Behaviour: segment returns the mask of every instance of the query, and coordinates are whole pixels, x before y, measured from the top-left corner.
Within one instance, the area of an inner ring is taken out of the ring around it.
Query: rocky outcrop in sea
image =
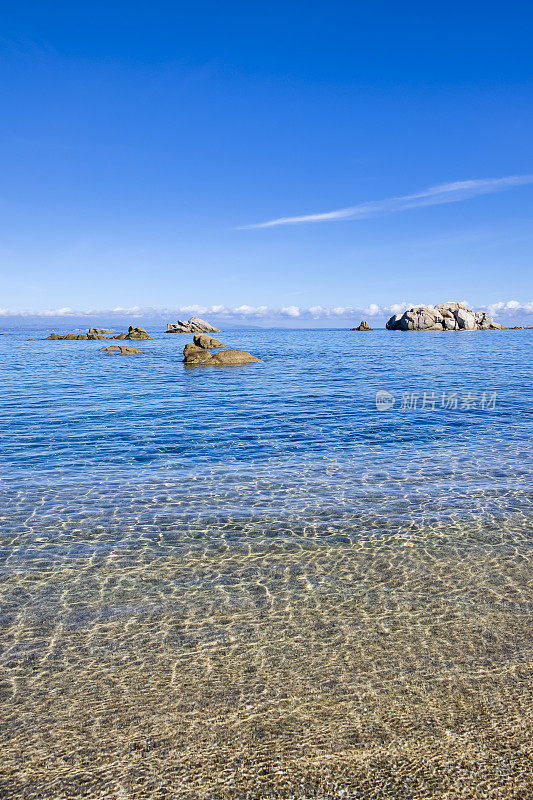
[[[199,347],[206,349],[214,349],[226,347],[223,343],[212,337],[207,334],[196,334],[193,338],[194,344]]]
[[[144,328],[137,326],[129,326],[128,333],[124,332],[109,338],[115,339],[126,340],[152,339]]]
[[[357,327],[350,329],[352,331],[371,331],[373,330],[366,321],[361,321],[360,325]]]
[[[194,343],[186,344],[183,351],[184,359],[184,364],[191,366],[233,366],[244,365],[252,363],[262,363],[258,358],[245,351],[233,349],[223,350],[213,354],[209,353],[209,349],[225,346],[223,344],[205,335],[198,335],[194,337]]]
[[[102,333],[97,331],[102,329],[97,329],[91,328],[87,334],[68,334],[60,335],[53,332],[45,339],[50,340],[99,340],[114,339],[127,340],[152,339],[144,328],[136,326],[129,326],[128,333],[123,332],[117,335],[109,337],[102,335]]]
[[[404,312],[392,316],[385,325],[388,330],[444,331],[465,330],[489,330],[504,329],[504,326],[493,321],[492,317],[487,316],[484,312],[475,312],[462,303],[448,302],[433,306],[419,306],[411,308]]]
[[[78,340],[98,340],[105,339],[108,338],[102,335],[93,333],[83,334],[72,334],[74,333],[60,335],[53,332],[45,339],[50,340],[67,340],[71,341]]]
[[[191,317],[187,322],[179,321],[176,323],[167,323],[167,333],[210,333],[221,332],[220,330],[204,320],[197,317]]]

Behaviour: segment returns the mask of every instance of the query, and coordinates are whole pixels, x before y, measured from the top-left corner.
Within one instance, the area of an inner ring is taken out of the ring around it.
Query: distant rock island
[[[361,321],[360,325],[349,330],[354,331],[371,331],[373,330],[366,321]]]
[[[220,330],[204,320],[197,317],[191,317],[187,322],[179,321],[176,323],[167,323],[167,333],[208,333],[221,332]]]
[[[444,331],[465,330],[489,330],[504,329],[503,325],[495,322],[483,312],[475,312],[462,303],[448,302],[433,306],[420,306],[414,307],[400,314],[393,315],[385,325],[388,330]]]

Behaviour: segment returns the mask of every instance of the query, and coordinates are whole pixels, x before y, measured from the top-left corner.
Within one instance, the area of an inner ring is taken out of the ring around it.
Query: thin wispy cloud
[[[430,187],[418,193],[362,203],[349,207],[322,213],[277,218],[269,221],[242,226],[238,229],[254,229],[319,222],[362,219],[422,207],[464,201],[481,195],[494,193],[519,186],[533,183],[533,174],[510,176],[499,178],[458,181]]]

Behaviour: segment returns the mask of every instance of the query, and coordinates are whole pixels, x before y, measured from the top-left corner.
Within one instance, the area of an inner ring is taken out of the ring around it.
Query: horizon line
[[[222,320],[244,320],[253,321],[273,319],[280,320],[303,319],[314,320],[325,319],[336,320],[344,318],[389,316],[419,305],[433,306],[435,303],[421,303],[402,301],[384,305],[372,303],[362,306],[335,306],[331,307],[318,305],[307,307],[294,306],[277,307],[242,305],[235,307],[216,305],[207,306],[191,305],[173,309],[162,307],[119,306],[112,309],[97,309],[77,310],[70,307],[64,307],[57,309],[31,310],[21,310],[0,308],[0,319],[46,318],[86,318],[95,317],[113,319],[122,319],[129,316],[134,318],[165,317],[170,321],[182,317],[186,319],[195,316],[205,316]],[[508,300],[482,304],[475,304],[463,299],[458,299],[471,308],[488,311],[490,315],[498,314],[533,313],[533,301]]]

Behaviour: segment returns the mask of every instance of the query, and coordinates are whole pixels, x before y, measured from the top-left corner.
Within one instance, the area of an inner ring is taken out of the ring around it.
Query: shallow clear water
[[[99,353],[105,342],[42,341],[45,331],[15,330],[0,338],[0,369],[2,373],[0,503],[3,691],[7,712],[5,797],[444,797],[522,797],[526,791],[523,670],[527,667],[528,533],[531,528],[531,331],[426,333],[235,329],[219,335],[226,345],[251,351],[265,363],[233,368],[185,368],[180,351],[191,336],[157,334],[139,343],[144,355],[121,357]],[[378,412],[374,396],[381,389],[394,395],[394,407]]]

